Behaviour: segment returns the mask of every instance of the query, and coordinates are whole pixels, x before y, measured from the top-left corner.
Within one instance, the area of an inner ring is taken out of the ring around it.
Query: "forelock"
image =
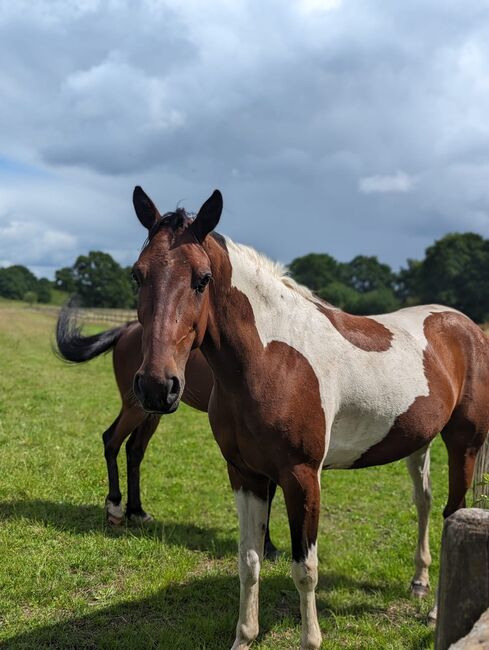
[[[174,211],[168,212],[162,215],[160,219],[152,226],[148,233],[148,236],[143,245],[141,251],[143,251],[148,245],[156,234],[158,232],[163,229],[166,229],[170,231],[175,235],[183,233],[193,221],[195,215],[186,211],[184,208],[179,207]]]

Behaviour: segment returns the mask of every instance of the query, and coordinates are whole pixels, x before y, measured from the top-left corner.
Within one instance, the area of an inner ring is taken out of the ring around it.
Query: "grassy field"
[[[143,506],[156,517],[156,523],[147,528],[130,527],[114,530],[105,526],[103,504],[107,488],[101,434],[118,412],[119,402],[109,355],[79,367],[64,366],[52,353],[53,318],[3,302],[0,309],[0,647],[16,649],[59,648],[128,648],[209,649],[229,648],[233,640],[239,593],[236,552],[237,518],[224,464],[204,415],[182,406],[177,413],[164,419],[149,448],[142,470]],[[424,623],[432,598],[426,603],[411,602],[408,594],[415,540],[416,520],[406,468],[400,462],[389,466],[366,470],[329,472],[323,476],[323,498],[319,546],[320,576],[317,598],[325,649],[431,648],[433,635]],[[261,630],[256,649],[288,649],[300,646],[298,596],[291,580],[288,529],[282,497],[278,495],[272,516],[272,537],[284,554],[276,564],[264,563],[261,585]],[[447,479],[446,456],[442,444],[436,442],[433,457],[434,508],[431,538],[433,551],[432,584],[437,582],[439,542]]]

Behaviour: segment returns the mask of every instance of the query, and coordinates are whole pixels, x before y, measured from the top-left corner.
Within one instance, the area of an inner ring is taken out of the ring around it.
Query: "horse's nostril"
[[[167,401],[170,402],[174,401],[178,397],[180,389],[180,382],[177,376],[172,376],[168,381],[168,388]]]

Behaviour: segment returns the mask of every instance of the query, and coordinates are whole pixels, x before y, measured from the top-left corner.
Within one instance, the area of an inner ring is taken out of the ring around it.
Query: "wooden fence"
[[[137,320],[137,312],[133,310],[98,308],[77,308],[81,322],[90,322],[105,323],[113,325],[123,324],[127,322]],[[47,305],[36,304],[28,308],[30,309],[43,312],[57,318],[60,307],[52,305]]]

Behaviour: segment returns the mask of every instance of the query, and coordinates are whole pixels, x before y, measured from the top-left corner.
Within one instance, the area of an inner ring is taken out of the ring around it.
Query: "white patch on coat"
[[[231,284],[247,296],[253,311],[257,330],[264,348],[272,341],[282,342],[295,349],[308,361],[318,380],[321,400],[326,422],[326,434],[324,466],[330,468],[348,468],[370,448],[381,441],[388,433],[397,417],[406,411],[417,397],[429,395],[428,384],[423,365],[423,353],[427,344],[424,332],[424,321],[431,313],[455,310],[437,305],[420,306],[402,309],[394,313],[369,317],[385,326],[393,335],[390,348],[384,352],[367,351],[360,349],[344,338],[317,306],[319,300],[306,288],[283,276],[284,269],[251,249],[225,239],[232,268]]]

